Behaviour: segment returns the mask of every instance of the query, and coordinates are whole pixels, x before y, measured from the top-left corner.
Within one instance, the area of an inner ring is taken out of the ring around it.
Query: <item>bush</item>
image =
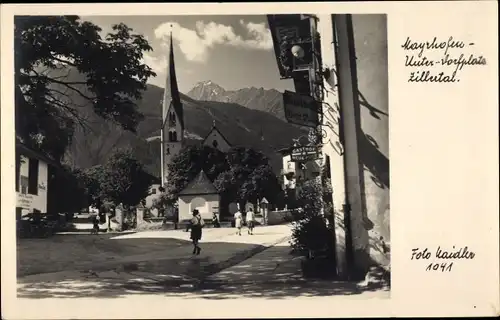
[[[123,218],[123,222],[122,231],[129,230],[133,229],[137,227],[137,217],[136,208],[132,207],[127,210],[123,210],[122,214],[124,215]]]
[[[26,215],[17,220],[17,236],[21,238],[39,238],[48,237],[58,232],[65,230],[67,225],[66,217],[57,213],[46,213],[34,212]]]
[[[322,186],[317,182],[313,180],[305,182],[299,193],[298,199],[299,209],[293,210],[289,219],[292,224],[292,237],[290,244],[295,251],[306,253],[310,258],[319,253],[328,257],[333,257],[334,250],[333,245],[333,232],[328,228],[325,217],[321,215],[323,190]]]

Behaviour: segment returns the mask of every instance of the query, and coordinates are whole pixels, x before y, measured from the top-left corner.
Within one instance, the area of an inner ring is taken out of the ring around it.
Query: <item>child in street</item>
[[[243,218],[242,213],[238,210],[234,215],[235,222],[235,226],[237,229],[236,235],[237,234],[241,236],[241,230],[243,222]]]

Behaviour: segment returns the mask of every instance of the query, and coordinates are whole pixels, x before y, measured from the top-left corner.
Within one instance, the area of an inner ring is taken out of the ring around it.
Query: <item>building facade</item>
[[[43,213],[47,213],[47,204],[49,169],[49,165],[52,161],[40,153],[20,143],[16,143],[16,214],[21,215],[37,210]]]
[[[219,214],[220,196],[210,180],[202,170],[179,194],[179,222],[185,221],[192,218],[192,211],[196,209],[199,211],[201,217],[206,220],[212,219],[213,214]]]
[[[217,149],[222,152],[227,152],[231,147],[231,145],[225,137],[216,126],[215,124],[215,120],[214,120],[212,128],[203,141],[202,144],[203,145]]]
[[[323,103],[323,127],[326,133],[323,143],[324,159],[329,162],[336,221],[337,266],[339,273],[345,273],[350,266],[365,269],[374,263],[390,269],[390,217],[389,185],[388,85],[387,44],[387,26],[386,15],[378,14],[362,14],[358,15],[319,15],[318,31],[321,35],[321,42],[323,68],[330,71],[330,78],[323,80],[325,92]]]
[[[323,175],[331,184],[335,231],[334,240],[336,251],[336,271],[340,276],[367,270],[373,263],[390,269],[390,256],[389,145],[387,35],[387,18],[385,14],[361,14],[357,15],[343,14],[322,14],[317,16],[301,15],[270,15],[269,20],[279,69],[282,75],[294,67],[286,50],[287,41],[296,41],[307,48],[305,43],[301,43],[300,39],[307,38],[306,34],[317,40],[312,45],[317,54],[313,56],[307,75],[297,69],[285,75],[294,79],[296,93],[311,96],[321,102],[320,108],[321,154],[321,166],[329,171]],[[298,170],[289,163],[288,158],[284,157],[284,170]]]

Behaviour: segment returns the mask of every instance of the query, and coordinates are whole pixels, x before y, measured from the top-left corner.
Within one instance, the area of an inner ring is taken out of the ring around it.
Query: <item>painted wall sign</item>
[[[319,122],[318,113],[319,104],[312,97],[308,96],[301,95],[296,93],[285,90],[283,97],[285,116],[288,122],[308,127],[314,127],[318,126]]]
[[[19,207],[29,209],[31,209],[33,201],[33,196],[28,194],[17,193],[16,200],[16,206]]]

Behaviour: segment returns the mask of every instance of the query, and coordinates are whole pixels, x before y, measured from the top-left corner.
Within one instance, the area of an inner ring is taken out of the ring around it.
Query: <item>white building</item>
[[[192,218],[192,211],[196,208],[199,212],[201,217],[206,220],[212,219],[214,213],[219,214],[220,196],[210,180],[202,170],[179,194],[179,222],[189,220]]]
[[[277,151],[282,154],[282,159],[283,189],[289,188],[290,189],[295,189],[297,185],[304,181],[306,181],[318,177],[321,173],[321,167],[318,161],[296,162],[291,160],[291,154],[292,148],[287,148]]]
[[[158,189],[162,186],[159,184],[152,184],[149,189],[149,194],[145,199],[146,202],[145,207],[150,208],[153,204],[155,200],[159,199],[161,195],[161,191]]]
[[[32,149],[17,141],[16,148],[16,215],[22,215],[31,212],[36,209],[43,213],[47,213],[48,178],[49,172],[49,165],[58,165],[40,152]]]

